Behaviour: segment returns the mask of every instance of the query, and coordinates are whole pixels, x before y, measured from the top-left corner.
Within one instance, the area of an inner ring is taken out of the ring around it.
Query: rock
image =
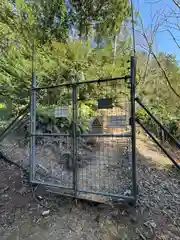
[[[44,216],[44,217],[49,215],[50,214],[50,210],[47,210],[42,212],[42,216]]]
[[[40,202],[43,198],[41,196],[37,196],[37,198]]]

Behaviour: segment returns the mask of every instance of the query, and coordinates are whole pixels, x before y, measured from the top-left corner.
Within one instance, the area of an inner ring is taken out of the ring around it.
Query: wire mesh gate
[[[31,131],[30,174],[32,183],[46,185],[48,188],[61,194],[68,195],[78,198],[82,198],[99,202],[108,202],[126,200],[136,202],[136,174],[135,151],[135,108],[134,104],[135,92],[135,68],[134,59],[132,56],[131,63],[131,72],[130,76],[118,78],[63,84],[56,86],[37,88],[34,78],[31,97]]]

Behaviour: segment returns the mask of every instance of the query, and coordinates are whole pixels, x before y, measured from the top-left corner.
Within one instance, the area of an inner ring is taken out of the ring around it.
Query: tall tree
[[[34,13],[36,20],[36,28],[38,28],[38,31],[43,44],[44,43],[51,39],[55,39],[58,41],[65,41],[68,37],[70,24],[70,20],[71,16],[69,15],[68,14],[68,10],[66,4],[64,0],[46,0],[48,1],[41,0],[37,0],[33,2],[34,8]]]
[[[105,38],[116,34],[120,32],[122,22],[130,16],[130,8],[128,0],[98,0],[100,1],[94,0],[89,1],[85,0],[70,0],[70,10],[74,13],[75,21],[75,27],[77,28],[79,36],[86,39],[90,35],[94,32],[96,42],[98,42]]]

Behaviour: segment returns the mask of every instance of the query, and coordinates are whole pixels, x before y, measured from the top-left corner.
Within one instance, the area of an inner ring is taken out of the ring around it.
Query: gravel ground
[[[100,137],[97,141],[96,146],[88,146],[88,149],[82,147],[79,142],[77,151],[80,156],[80,160],[77,164],[77,189],[81,191],[96,192],[102,192],[110,196],[112,194],[122,195],[128,191],[131,195],[132,183],[131,177],[132,173],[131,158],[130,140],[126,138],[110,138]],[[63,187],[73,188],[73,171],[66,168],[66,165],[59,162],[62,162],[62,152],[71,152],[72,144],[67,141],[67,148],[59,148],[59,150],[53,148],[52,138],[45,138],[43,144],[36,146],[36,165],[41,166],[34,179],[40,181],[53,183]],[[23,146],[22,141],[21,141],[20,145],[18,140],[12,136],[10,136],[1,143],[1,150],[3,154],[13,161],[19,163],[26,168],[29,164],[29,151],[28,146]],[[106,197],[103,201],[110,201]],[[90,194],[85,197],[87,198],[91,198]],[[59,139],[59,142],[63,142],[64,140]],[[49,178],[46,176],[52,176]]]
[[[180,240],[180,175],[176,170],[168,166],[168,161],[155,147],[148,139],[142,137],[137,140],[137,170],[139,190],[138,204],[136,209],[126,205],[113,206],[109,206],[101,204],[97,205],[92,205],[85,201],[75,201],[69,198],[65,198],[52,196],[45,196],[42,190],[41,196],[44,197],[40,205],[33,197],[32,188],[28,185],[19,169],[1,161],[0,188],[0,211],[1,215],[0,222],[0,240],[44,240],[49,239],[53,240],[70,239],[76,240],[83,239],[111,240],[134,239]],[[48,206],[50,213],[45,216],[41,216]]]

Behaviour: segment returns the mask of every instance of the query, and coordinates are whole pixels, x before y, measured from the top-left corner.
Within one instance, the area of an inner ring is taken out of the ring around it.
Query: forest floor
[[[46,198],[46,201],[42,199],[43,205],[35,200],[32,189],[24,178],[23,173],[15,167],[8,164],[3,161],[0,162],[0,240],[72,240],[78,240],[82,239],[86,240],[130,240],[139,239],[144,240],[148,239],[155,240],[163,240],[167,239],[180,240],[180,174],[169,165],[169,160],[160,153],[152,142],[144,136],[139,136],[137,140],[137,171],[139,191],[138,202],[136,208],[124,205],[114,207],[101,204],[99,205],[93,205],[84,201],[76,201],[69,198],[53,196]],[[47,210],[44,205],[51,207],[48,216],[42,216],[42,213]]]

